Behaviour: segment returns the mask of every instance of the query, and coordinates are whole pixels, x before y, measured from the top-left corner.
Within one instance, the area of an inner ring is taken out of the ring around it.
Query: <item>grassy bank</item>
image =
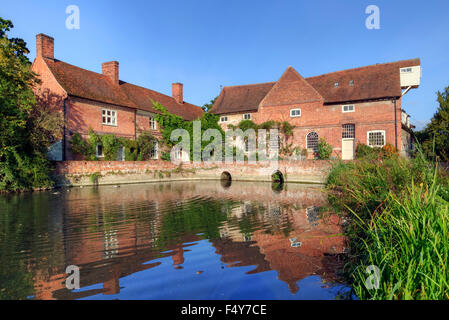
[[[350,248],[349,260],[345,270],[346,275],[351,282],[356,295],[361,299],[449,299],[449,272],[447,262],[449,258],[449,187],[447,175],[420,156],[412,160],[407,160],[394,155],[383,159],[366,159],[350,163],[339,162],[335,164],[328,178],[327,187],[330,192],[330,202],[340,212],[347,215],[349,223],[346,227]],[[367,289],[366,280],[373,273],[365,271],[369,265],[378,266],[380,273],[378,289]]]

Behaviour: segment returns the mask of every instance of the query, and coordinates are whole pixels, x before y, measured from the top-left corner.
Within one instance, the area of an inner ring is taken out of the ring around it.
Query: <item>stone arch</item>
[[[271,181],[277,183],[283,184],[285,181],[284,175],[283,175],[281,171],[277,170],[276,171],[272,173],[271,177]]]

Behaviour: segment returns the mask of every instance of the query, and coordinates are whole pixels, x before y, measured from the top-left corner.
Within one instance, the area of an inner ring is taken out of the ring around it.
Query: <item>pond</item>
[[[342,256],[346,249],[339,218],[325,211],[327,197],[320,186],[291,184],[275,187],[268,183],[197,181],[62,189],[45,192],[0,196],[0,299],[328,299],[340,299],[349,297],[349,288],[338,276],[342,266]],[[68,266],[79,268],[80,289],[67,289],[66,284]]]

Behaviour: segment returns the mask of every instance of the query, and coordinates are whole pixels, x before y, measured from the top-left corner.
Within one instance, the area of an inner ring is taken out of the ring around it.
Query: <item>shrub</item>
[[[327,143],[324,139],[325,138],[320,138],[318,144],[318,158],[323,160],[325,159],[329,159],[332,153],[332,146]]]

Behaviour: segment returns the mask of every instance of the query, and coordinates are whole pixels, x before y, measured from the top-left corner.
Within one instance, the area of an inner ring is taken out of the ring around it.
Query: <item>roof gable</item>
[[[302,103],[314,101],[324,100],[322,96],[294,69],[290,65],[287,69],[276,83],[260,103],[260,106],[269,106]]]

